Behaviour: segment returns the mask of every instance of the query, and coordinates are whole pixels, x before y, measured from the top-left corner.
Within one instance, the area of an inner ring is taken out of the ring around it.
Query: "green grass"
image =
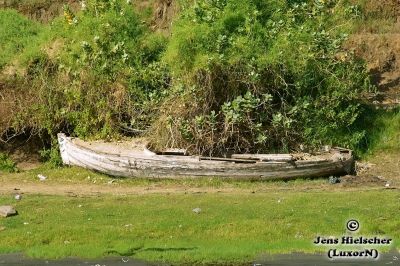
[[[374,131],[377,137],[377,141],[373,145],[372,151],[377,150],[383,151],[387,151],[400,152],[400,108],[396,108],[398,109],[393,111],[383,113],[375,122],[373,126],[376,130],[378,127],[380,132]]]
[[[361,120],[360,125],[366,128],[366,136],[365,141],[359,150],[359,154],[363,157],[367,158],[374,155],[375,153],[379,153],[383,152],[392,154],[397,157],[400,152],[400,108],[389,110],[379,110],[369,109]],[[368,127],[364,126],[368,124]]]
[[[59,185],[90,185],[94,188],[105,187],[110,187],[109,181],[113,180],[113,186],[137,188],[184,188],[221,189],[234,189],[237,191],[261,191],[280,190],[307,189],[322,190],[326,189],[330,190],[334,189],[328,181],[328,178],[306,179],[298,179],[285,181],[283,180],[252,180],[228,179],[211,177],[189,178],[171,179],[167,178],[163,179],[150,178],[117,178],[77,167],[68,167],[54,168],[45,164],[36,169],[28,171],[23,171],[19,173],[12,173],[0,175],[0,183],[6,183],[43,184],[56,186]],[[37,176],[39,174],[45,175],[47,179],[45,183],[40,182]]]
[[[23,51],[25,47],[32,45],[37,37],[41,30],[41,25],[27,18],[20,14],[15,10],[9,10],[0,10],[0,70],[7,64],[11,62],[15,57],[17,55]]]
[[[361,224],[360,235],[372,236],[376,235],[389,236],[395,239],[395,247],[399,248],[400,226],[400,214],[398,210],[400,199],[398,191],[380,191],[316,193],[281,192],[254,194],[164,194],[133,196],[111,196],[76,198],[56,196],[25,195],[21,201],[16,203],[9,197],[1,195],[0,200],[3,204],[13,203],[19,212],[18,216],[0,220],[0,225],[6,228],[0,232],[0,252],[5,253],[24,251],[31,257],[46,258],[58,258],[74,256],[85,257],[100,257],[117,255],[130,256],[151,261],[161,261],[179,264],[189,264],[242,263],[249,262],[262,253],[317,252],[322,250],[311,243],[316,236],[340,236],[345,233],[345,224],[348,218],[358,218]],[[200,207],[203,211],[199,214],[192,213],[192,208]]]

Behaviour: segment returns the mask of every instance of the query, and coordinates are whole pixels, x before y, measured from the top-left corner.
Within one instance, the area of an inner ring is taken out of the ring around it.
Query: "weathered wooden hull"
[[[125,149],[123,153],[117,150],[112,152],[90,147],[77,139],[67,137],[63,134],[59,134],[58,139],[60,147],[61,156],[64,164],[78,166],[97,171],[113,176],[132,177],[168,178],[191,177],[202,177],[207,176],[233,178],[264,179],[277,179],[303,177],[311,177],[346,174],[352,170],[353,162],[351,151],[343,149],[334,149],[321,156],[311,157],[306,160],[278,161],[242,160],[219,158],[209,158],[194,156],[158,155],[147,150],[137,150],[130,152]]]

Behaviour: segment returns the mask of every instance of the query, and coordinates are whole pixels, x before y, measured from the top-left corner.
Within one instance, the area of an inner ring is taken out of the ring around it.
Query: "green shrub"
[[[372,88],[364,63],[341,47],[355,20],[360,15],[359,9],[342,1],[270,0],[211,0],[185,1],[180,16],[173,24],[172,36],[166,37],[150,31],[135,12],[132,6],[121,0],[88,0],[84,10],[74,14],[68,6],[64,6],[64,17],[54,20],[50,26],[43,29],[32,44],[18,57],[27,67],[27,75],[22,78],[32,100],[14,119],[13,128],[21,130],[28,128],[55,136],[60,130],[81,137],[110,138],[133,131],[151,129],[148,134],[157,147],[174,146],[189,148],[193,153],[220,154],[228,151],[251,152],[285,151],[298,148],[300,144],[311,147],[327,144],[355,147],[365,138],[364,127],[358,123],[362,109],[359,102],[360,94]]]
[[[16,166],[15,162],[14,162],[10,159],[8,155],[5,154],[0,152],[0,173],[3,172],[17,172],[18,170],[18,168]]]
[[[191,148],[200,153],[222,153],[227,150],[250,152],[293,149],[302,144],[313,146],[329,144],[353,147],[364,137],[364,131],[353,127],[361,111],[358,101],[360,93],[371,88],[364,63],[356,59],[351,52],[343,50],[341,46],[351,26],[351,22],[358,14],[353,6],[345,6],[338,1],[277,1],[201,0],[184,12],[176,23],[165,57],[172,71],[175,91],[165,106],[166,111],[159,124],[170,129],[159,129],[158,138],[165,141],[164,145],[176,144]],[[176,101],[175,108],[168,107]]]
[[[54,139],[53,138],[50,148],[46,149],[46,148],[39,151],[39,153],[41,157],[42,160],[48,163],[50,167],[58,167],[62,165],[62,160],[60,152],[57,141]]]
[[[121,133],[121,128],[132,127],[145,130],[150,123],[155,109],[155,105],[168,82],[168,69],[158,60],[165,47],[164,37],[152,33],[143,25],[131,6],[122,1],[91,0],[86,2],[86,8],[74,14],[68,6],[64,6],[64,17],[56,19],[39,38],[41,42],[21,55],[27,67],[30,87],[37,95],[36,99],[16,123],[41,131],[45,131],[53,136],[61,130],[76,136],[107,138]]]

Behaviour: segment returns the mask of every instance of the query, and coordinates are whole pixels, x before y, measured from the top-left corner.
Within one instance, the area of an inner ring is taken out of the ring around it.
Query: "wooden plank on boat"
[[[167,155],[180,155],[185,156],[183,155],[188,155],[188,153],[186,149],[170,148],[163,150],[160,152],[156,154]]]
[[[220,161],[232,162],[241,163],[256,163],[256,160],[252,159],[242,159],[228,158],[210,157],[200,157],[200,160]]]
[[[292,161],[294,160],[293,155],[289,154],[233,154],[231,157],[234,159],[246,159],[251,160],[270,161],[281,161],[285,162]]]

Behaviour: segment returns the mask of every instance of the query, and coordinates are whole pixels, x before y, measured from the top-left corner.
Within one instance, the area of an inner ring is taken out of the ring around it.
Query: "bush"
[[[64,17],[57,19],[36,38],[34,44],[26,48],[20,57],[27,67],[27,75],[22,77],[33,101],[12,121],[14,129],[22,130],[26,127],[55,136],[60,130],[80,137],[109,138],[150,129],[148,135],[156,148],[170,146],[188,148],[194,153],[219,155],[228,152],[261,152],[286,151],[298,148],[300,144],[311,147],[327,144],[354,147],[364,138],[365,131],[356,124],[363,109],[359,105],[360,94],[372,88],[363,62],[356,59],[352,52],[343,49],[342,44],[359,12],[358,7],[347,5],[343,1],[269,0],[199,0],[192,4],[187,4],[172,28],[172,36],[167,37],[151,32],[142,22],[131,6],[120,0],[89,0],[80,12],[74,13],[68,6],[64,6]]]
[[[27,66],[29,86],[36,96],[35,100],[13,125],[14,128],[28,127],[40,131],[44,131],[52,136],[61,130],[76,136],[106,138],[119,135],[122,129],[132,127],[143,130],[148,127],[153,116],[155,105],[168,82],[168,72],[164,65],[157,60],[164,49],[164,37],[151,33],[141,22],[131,6],[122,1],[89,0],[81,11],[75,14],[68,6],[64,6],[64,17],[55,20],[50,27],[40,37],[41,42],[31,49],[27,49],[21,57]]]
[[[340,1],[277,1],[201,0],[185,11],[175,25],[165,58],[172,70],[175,88],[170,101],[166,101],[164,115],[160,118],[157,138],[164,141],[160,145],[175,145],[189,147],[198,153],[221,154],[228,150],[240,152],[266,152],[275,150],[284,151],[297,148],[299,144],[314,146],[329,144],[353,147],[363,138],[364,130],[358,130],[353,126],[361,111],[358,101],[361,92],[371,89],[364,63],[356,59],[352,53],[341,48],[352,20],[357,16],[356,7],[341,5]],[[173,109],[169,106],[178,100]]]
[[[16,166],[15,162],[14,162],[5,154],[0,152],[0,173],[3,172],[17,172],[18,170],[18,168]]]

